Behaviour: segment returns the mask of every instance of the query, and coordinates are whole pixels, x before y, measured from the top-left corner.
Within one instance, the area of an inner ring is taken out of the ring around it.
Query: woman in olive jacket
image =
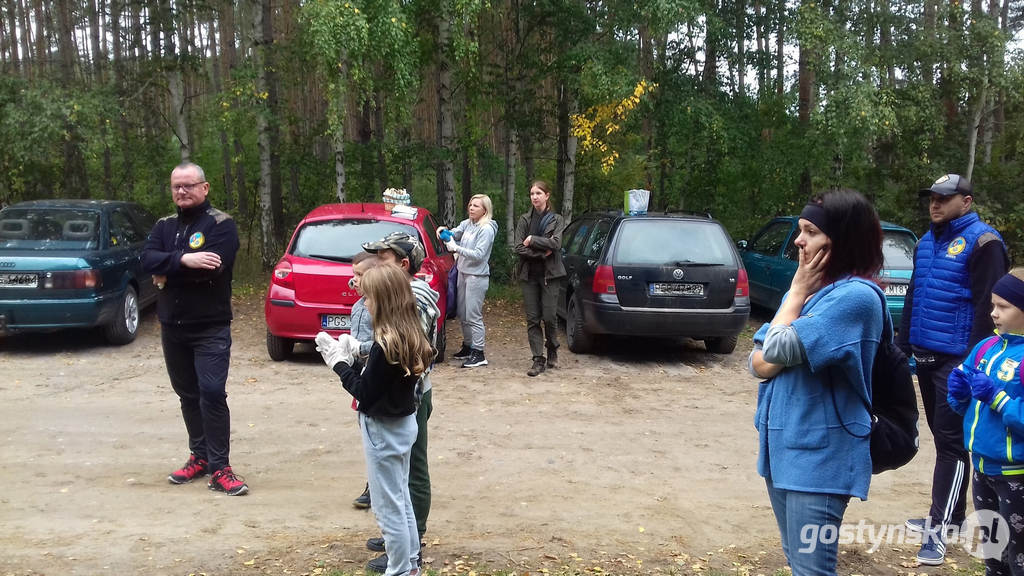
[[[561,281],[566,275],[561,255],[561,237],[564,227],[563,218],[552,210],[550,199],[551,192],[549,184],[539,180],[532,183],[530,191],[531,210],[519,218],[515,231],[517,242],[514,250],[518,257],[515,274],[523,290],[524,306],[527,318],[527,333],[533,359],[532,367],[526,372],[530,376],[536,376],[548,368],[556,368],[558,343],[557,333],[556,302]],[[547,354],[546,360],[544,355],[545,347]]]

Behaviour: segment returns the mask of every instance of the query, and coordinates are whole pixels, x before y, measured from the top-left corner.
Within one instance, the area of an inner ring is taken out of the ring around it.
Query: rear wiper
[[[311,258],[327,260],[338,262],[347,263],[351,262],[351,257],[337,256],[333,255],[315,254],[311,254],[307,257]]]
[[[724,266],[720,263],[704,262],[697,262],[690,260],[683,260],[681,261],[676,261],[674,266],[691,266],[689,267],[697,266],[701,267]]]

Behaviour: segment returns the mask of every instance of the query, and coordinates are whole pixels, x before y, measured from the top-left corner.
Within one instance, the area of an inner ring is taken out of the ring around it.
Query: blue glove
[[[976,372],[971,378],[971,384],[972,394],[974,398],[998,411],[1008,398],[1001,386],[982,372]]]
[[[947,383],[949,397],[961,402],[965,402],[972,397],[971,382],[971,377],[966,371],[966,366],[964,369],[956,368],[950,372]]]

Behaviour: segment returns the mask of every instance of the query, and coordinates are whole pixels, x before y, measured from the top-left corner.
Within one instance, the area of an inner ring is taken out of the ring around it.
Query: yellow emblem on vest
[[[205,237],[201,232],[197,232],[190,236],[189,240],[189,244],[190,248],[195,249],[202,247],[205,243]]]
[[[1008,358],[1006,358],[1000,366],[996,376],[1000,381],[1008,382],[1012,380],[1016,370],[1020,363],[1021,362]]]
[[[960,254],[966,249],[966,243],[965,238],[961,236],[954,239],[949,245],[947,249],[947,254],[950,256],[956,256]]]

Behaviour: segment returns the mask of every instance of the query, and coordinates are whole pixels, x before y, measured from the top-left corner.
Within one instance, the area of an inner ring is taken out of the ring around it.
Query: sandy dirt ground
[[[126,347],[109,347],[92,331],[0,339],[0,436],[4,441],[0,472],[0,574],[321,574],[335,569],[357,574],[374,554],[362,547],[365,538],[377,535],[373,514],[353,509],[350,501],[364,489],[365,469],[356,421],[348,396],[314,351],[300,347],[293,361],[273,362],[267,357],[261,298],[254,296],[237,300],[229,399],[232,415],[232,464],[252,488],[246,497],[229,497],[208,491],[205,481],[175,487],[165,477],[188,457],[184,426],[164,368],[155,313],[146,311],[138,340]],[[752,422],[757,382],[745,372],[750,329],[733,355],[709,355],[699,342],[614,341],[596,355],[573,355],[563,346],[561,367],[533,379],[525,376],[530,360],[519,304],[489,302],[485,314],[488,329],[487,368],[462,369],[449,360],[434,371],[434,411],[429,428],[433,502],[424,552],[425,565],[438,573],[538,573],[542,570],[618,574],[673,573],[770,574],[783,567],[775,522],[755,463],[757,444]],[[932,461],[930,438],[924,433],[921,455],[906,468],[875,477],[868,502],[852,501],[846,523],[898,524],[926,510]],[[955,551],[945,567],[924,570],[913,563],[916,546],[887,545],[873,555],[863,546],[843,546],[841,572],[863,574],[952,573],[971,566],[966,554]],[[449,352],[457,349],[462,337],[456,322],[448,325]]]

